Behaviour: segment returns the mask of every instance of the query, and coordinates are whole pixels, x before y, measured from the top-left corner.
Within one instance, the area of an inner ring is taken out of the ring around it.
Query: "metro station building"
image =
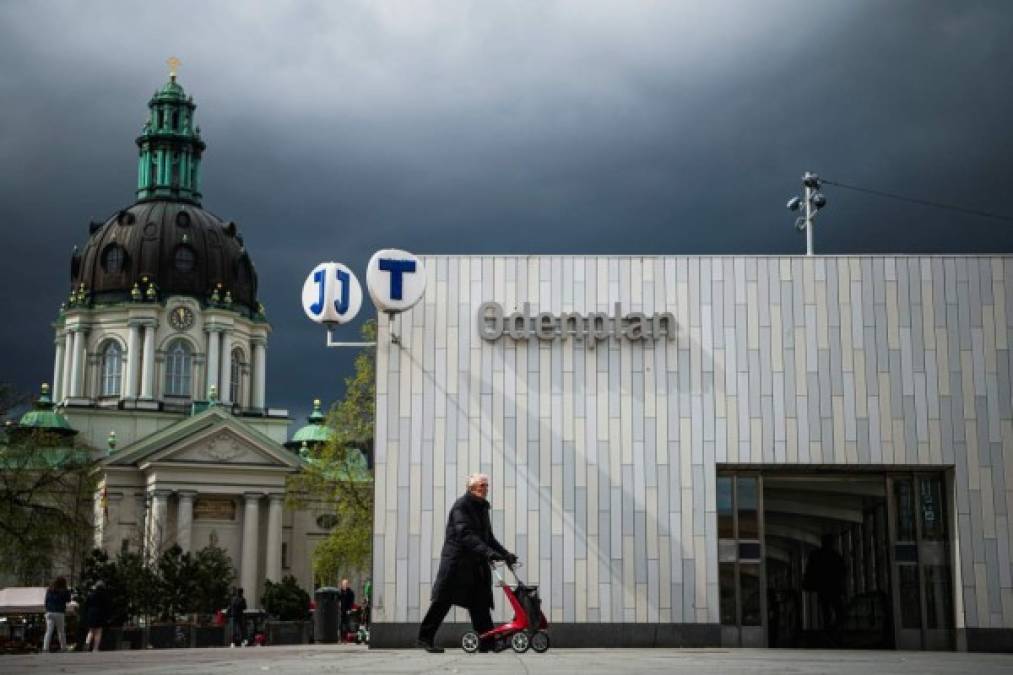
[[[443,541],[447,511],[472,471],[489,473],[494,533],[525,562],[520,575],[539,586],[555,646],[824,646],[986,650],[1013,647],[1013,576],[1009,506],[1013,493],[1013,425],[1011,341],[1013,257],[943,256],[422,256],[427,282],[423,301],[397,317],[380,316],[377,361],[373,647],[409,644],[426,609]],[[813,561],[821,545],[837,552],[840,609],[828,614]],[[455,610],[440,636],[456,641],[467,612]],[[506,619],[505,602],[497,591],[496,618]]]

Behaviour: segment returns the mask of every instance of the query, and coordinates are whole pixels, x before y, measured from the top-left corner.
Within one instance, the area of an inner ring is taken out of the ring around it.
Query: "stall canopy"
[[[45,596],[47,589],[43,587],[11,587],[0,590],[0,614],[33,613],[41,613],[45,611]]]

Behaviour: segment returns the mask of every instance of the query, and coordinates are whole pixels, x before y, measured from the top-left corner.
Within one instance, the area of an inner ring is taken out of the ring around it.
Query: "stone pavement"
[[[372,650],[350,645],[305,645],[238,649],[184,649],[13,656],[0,656],[0,674],[88,673],[103,674],[184,675],[238,673],[249,675],[274,672],[296,675],[327,673],[368,673],[372,675],[418,673],[484,675],[543,673],[583,675],[594,673],[670,673],[690,675],[787,674],[817,673],[831,675],[859,672],[863,675],[972,675],[1013,674],[1013,655],[909,652],[706,649],[627,649],[605,650],[550,649],[545,655],[504,653],[468,655],[454,649],[438,656],[415,650]]]

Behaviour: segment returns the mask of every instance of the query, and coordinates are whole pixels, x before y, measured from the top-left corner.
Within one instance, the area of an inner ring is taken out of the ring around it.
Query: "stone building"
[[[141,548],[152,558],[175,542],[188,551],[214,543],[228,551],[251,604],[259,602],[264,580],[293,574],[304,588],[313,589],[311,550],[327,533],[327,521],[312,511],[293,511],[285,507],[286,477],[300,470],[303,461],[298,452],[286,448],[288,413],[267,405],[266,364],[270,326],[258,298],[258,277],[238,226],[203,209],[201,181],[205,145],[194,116],[196,106],[173,76],[148,101],[149,115],[136,142],[139,152],[136,201],[103,221],[90,223],[88,241],[71,256],[71,290],[56,322],[53,390],[58,409],[84,442],[103,451],[102,478],[95,504],[96,543],[111,552]]]

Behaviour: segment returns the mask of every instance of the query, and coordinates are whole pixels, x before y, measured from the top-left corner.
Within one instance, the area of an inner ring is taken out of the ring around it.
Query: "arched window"
[[[106,247],[103,257],[103,264],[106,272],[112,274],[123,272],[124,260],[124,250],[119,246],[114,244]]]
[[[191,386],[192,356],[189,346],[185,341],[177,340],[168,348],[166,358],[165,391],[166,396],[189,397],[192,390]]]
[[[241,377],[242,355],[238,349],[233,351],[231,355],[229,393],[229,400],[234,404],[240,402],[241,384]]]
[[[113,341],[108,343],[102,354],[101,391],[101,396],[118,396],[121,390],[122,374],[122,351],[118,343]]]
[[[176,248],[174,259],[175,267],[177,271],[185,273],[193,270],[195,265],[196,257],[193,249],[188,246],[182,245]]]

